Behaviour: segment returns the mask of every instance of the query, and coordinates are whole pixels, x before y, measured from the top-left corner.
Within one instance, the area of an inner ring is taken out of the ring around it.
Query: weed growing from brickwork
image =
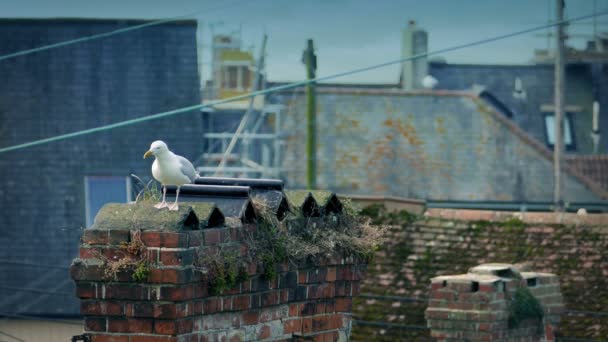
[[[162,194],[157,187],[153,185],[154,180],[151,180],[146,183],[139,177],[134,174],[129,175],[136,181],[133,184],[137,192],[137,195],[135,201],[136,203],[145,202],[153,203],[158,201],[162,198]]]
[[[104,262],[105,270],[105,277],[110,280],[115,280],[119,272],[126,271],[133,271],[132,275],[132,279],[138,282],[142,282],[147,279],[149,272],[149,265],[147,261],[147,249],[141,240],[140,231],[135,230],[131,241],[129,242],[122,242],[120,246],[123,256],[117,259],[109,259],[100,252],[96,250],[96,256]]]
[[[264,278],[271,280],[276,277],[276,265],[287,260],[294,262],[328,256],[337,252],[345,256],[352,256],[369,261],[378,247],[383,243],[386,227],[371,225],[369,218],[358,216],[360,210],[348,200],[341,200],[344,209],[339,213],[327,213],[319,217],[304,217],[301,211],[291,207],[290,214],[282,221],[278,220],[261,198],[257,198],[252,202],[258,214],[258,230],[255,236],[250,237],[249,244],[252,259],[261,261],[264,269]]]
[[[515,328],[522,322],[527,319],[537,319],[539,323],[542,321],[543,315],[543,310],[538,300],[533,295],[527,287],[521,287],[514,292],[511,300],[509,303],[509,314],[508,323],[510,328]]]
[[[217,295],[221,294],[225,291],[233,288],[238,284],[245,281],[249,278],[247,271],[245,261],[239,260],[237,251],[232,250],[228,250],[223,248],[214,253],[210,254],[204,253],[198,258],[196,266],[204,272],[206,281],[209,283],[210,294]]]

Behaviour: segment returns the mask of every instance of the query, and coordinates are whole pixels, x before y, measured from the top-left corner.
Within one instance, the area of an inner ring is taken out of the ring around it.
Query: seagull
[[[162,141],[158,140],[152,143],[149,150],[143,156],[144,159],[152,155],[156,158],[152,165],[152,174],[155,179],[160,182],[163,187],[163,196],[162,201],[154,206],[158,209],[167,207],[174,211],[178,210],[178,198],[181,185],[192,183],[198,175],[192,163],[187,159],[181,156],[175,154],[168,149],[167,144]],[[166,185],[173,185],[177,186],[175,203],[168,205],[165,200],[166,194]]]

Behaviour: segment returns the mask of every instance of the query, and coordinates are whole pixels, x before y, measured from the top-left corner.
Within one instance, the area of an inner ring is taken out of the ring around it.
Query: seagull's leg
[[[178,204],[178,200],[180,188],[180,186],[177,186],[176,193],[176,198],[174,203],[170,206],[169,205],[169,210],[176,211],[179,209]]]
[[[162,201],[154,206],[155,208],[159,209],[164,208],[168,206],[165,199],[166,195],[166,186],[163,186],[163,194]]]

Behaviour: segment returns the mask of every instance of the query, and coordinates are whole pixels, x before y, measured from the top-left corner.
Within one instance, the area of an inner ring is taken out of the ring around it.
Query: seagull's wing
[[[189,178],[192,183],[196,178],[198,176],[196,171],[194,167],[191,162],[187,159],[181,156],[177,156],[178,159],[180,164],[180,171]]]

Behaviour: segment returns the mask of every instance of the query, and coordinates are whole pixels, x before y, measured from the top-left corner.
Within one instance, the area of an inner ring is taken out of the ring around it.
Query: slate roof
[[[550,201],[553,195],[551,150],[474,92],[443,90],[427,90],[405,91],[396,89],[336,88],[317,88],[318,118],[317,122],[318,146],[318,183],[321,188],[332,188],[341,193],[391,196],[437,200],[493,200],[527,202]],[[305,173],[303,169],[290,167],[305,153],[303,144],[290,143],[303,140],[305,133],[305,97],[302,90],[288,90],[270,97],[271,101],[287,105],[291,116],[285,119],[285,131],[290,132],[285,156],[286,178],[291,188],[305,185]],[[607,195],[591,179],[566,165],[565,197],[571,202],[584,201],[591,202],[600,200]]]
[[[187,114],[7,153],[0,156],[0,178],[4,180],[0,192],[0,299],[0,314],[21,314],[51,316],[79,316],[79,305],[67,267],[78,252],[79,239],[85,224],[85,194],[84,177],[102,175],[127,177],[131,173],[144,177],[150,175],[150,164],[142,161],[141,156],[151,142],[162,137],[172,149],[191,159],[201,152],[194,143],[203,135],[200,111]],[[182,21],[156,25],[130,32],[5,60],[0,63],[0,124],[0,146],[7,146],[200,103],[196,42],[196,21]],[[74,19],[0,19],[0,55],[131,26],[147,21]]]
[[[491,94],[513,112],[513,120],[532,137],[546,145],[547,139],[543,113],[540,109],[542,105],[553,104],[554,66],[545,64],[533,65],[490,65],[468,64],[452,64],[440,62],[429,62],[429,73],[438,80],[437,89],[460,90],[472,89],[475,85],[482,86]],[[566,71],[567,86],[566,93],[566,105],[573,105],[581,107],[582,111],[577,113],[571,113],[575,146],[568,153],[591,153],[593,149],[592,141],[590,137],[593,99],[594,94],[593,87],[592,66],[587,64],[572,64],[567,66]],[[526,94],[525,98],[514,96],[515,82],[516,78],[520,79],[524,90]],[[608,130],[608,123],[605,119],[601,123],[604,131]],[[608,142],[602,141],[603,151],[608,151]]]

